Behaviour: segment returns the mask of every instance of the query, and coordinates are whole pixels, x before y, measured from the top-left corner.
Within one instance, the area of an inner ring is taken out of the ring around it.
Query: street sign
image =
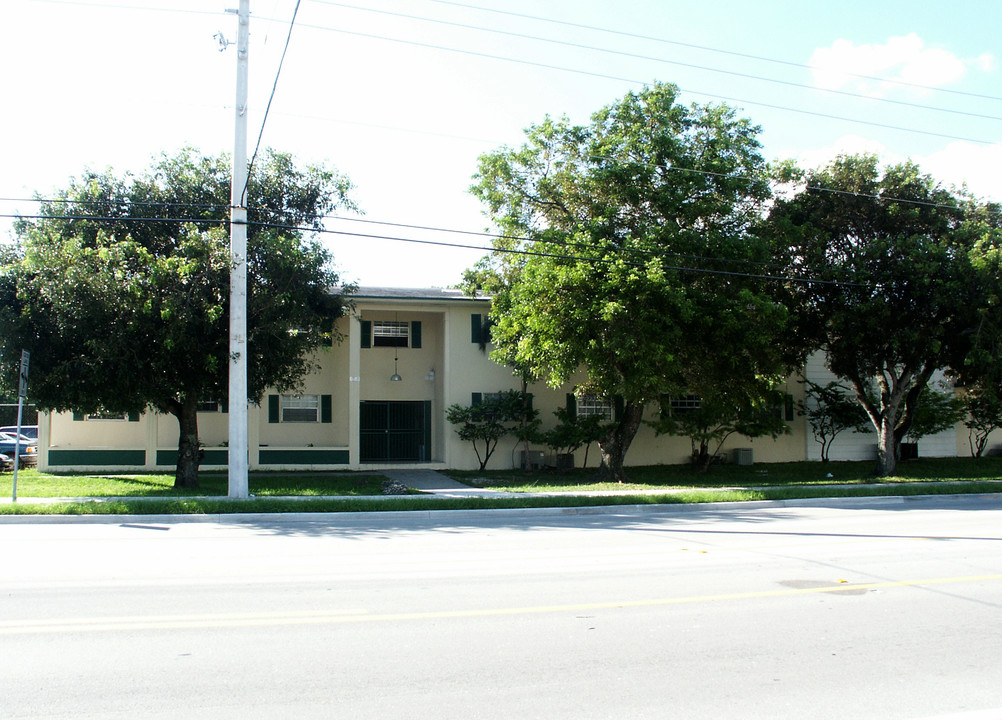
[[[20,368],[19,397],[23,398],[27,396],[27,390],[30,354],[27,350],[22,350]]]

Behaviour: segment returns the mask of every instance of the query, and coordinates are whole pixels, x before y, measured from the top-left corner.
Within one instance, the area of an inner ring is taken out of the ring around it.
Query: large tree
[[[731,391],[760,396],[784,373],[782,348],[776,339],[786,311],[763,291],[760,263],[772,258],[764,238],[749,233],[770,194],[754,126],[725,106],[681,105],[674,85],[658,84],[633,94],[595,113],[590,124],[581,126],[549,118],[527,130],[526,144],[481,156],[472,192],[483,201],[500,234],[493,252],[467,278],[492,293],[494,357],[554,386],[565,383],[580,370],[586,374],[581,390],[610,399],[622,398],[622,414],[600,442],[604,470],[622,481],[624,457],[642,421],[645,406],[667,393],[696,392],[715,383],[726,383]]]
[[[0,360],[7,383],[12,382],[21,348],[31,351],[31,397],[39,408],[58,411],[138,413],[151,407],[174,416],[179,424],[176,487],[197,487],[199,451],[196,407],[200,401],[227,401],[229,361],[229,270],[228,229],[230,166],[227,156],[205,157],[189,148],[174,156],[162,156],[141,176],[89,172],[53,197],[43,200],[38,217],[23,218],[16,226],[19,244],[15,253],[9,249],[0,276]],[[334,291],[338,281],[329,252],[312,236],[326,214],[351,205],[348,179],[325,167],[298,168],[290,156],[269,151],[253,168],[247,192],[249,208],[247,333],[249,400],[258,400],[267,387],[292,390],[312,367],[311,352],[335,339],[334,320],[343,314],[347,297]]]
[[[914,423],[922,392],[936,369],[963,368],[987,302],[986,286],[972,265],[972,252],[995,221],[977,217],[984,211],[971,199],[947,189],[909,162],[882,169],[875,155],[842,156],[824,168],[786,175],[802,184],[800,192],[775,204],[770,216],[769,231],[789,248],[789,271],[795,278],[811,281],[797,284],[795,308],[800,339],[807,348],[823,351],[829,369],[848,383],[878,435],[877,475],[894,474],[900,443]]]

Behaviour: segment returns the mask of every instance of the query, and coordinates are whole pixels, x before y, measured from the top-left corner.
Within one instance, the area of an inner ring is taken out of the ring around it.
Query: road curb
[[[102,515],[0,515],[0,524],[100,524],[141,525],[198,523],[238,525],[280,521],[284,524],[326,523],[340,525],[372,524],[372,519],[395,520],[458,521],[476,519],[491,515],[498,517],[567,516],[624,514],[637,515],[682,515],[709,511],[732,510],[760,510],[789,507],[846,508],[882,507],[915,504],[935,499],[945,502],[975,501],[982,502],[1002,502],[1002,493],[977,493],[973,494],[887,496],[738,501],[673,504],[653,504],[553,507],[394,511],[253,513],[173,514],[143,515],[124,514]]]

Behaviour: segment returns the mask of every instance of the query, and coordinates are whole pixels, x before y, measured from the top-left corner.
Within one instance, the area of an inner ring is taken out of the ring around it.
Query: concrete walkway
[[[495,490],[475,488],[460,483],[434,470],[415,469],[381,470],[383,475],[412,489],[444,497],[454,498],[477,497],[500,497],[513,496],[513,494],[500,492]]]

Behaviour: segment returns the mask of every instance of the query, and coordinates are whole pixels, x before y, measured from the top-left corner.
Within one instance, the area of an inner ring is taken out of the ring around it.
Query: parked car
[[[37,442],[28,440],[24,438],[18,438],[13,434],[4,432],[0,432],[0,453],[9,456],[12,460],[16,453],[19,457],[19,463],[20,467],[33,466],[37,466],[38,461]]]
[[[38,436],[38,425],[21,425],[21,435],[25,436],[33,440],[37,440]],[[17,425],[1,426],[0,429],[0,433],[16,434],[17,430]]]
[[[5,454],[0,453],[0,472],[10,471],[13,467],[13,459]]]

